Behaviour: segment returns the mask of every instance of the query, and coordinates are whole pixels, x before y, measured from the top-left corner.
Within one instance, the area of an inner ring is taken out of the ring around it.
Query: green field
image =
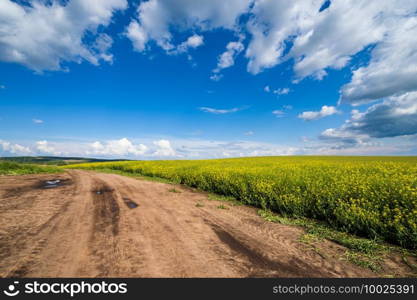
[[[307,217],[324,221],[334,228],[359,235],[391,242],[412,249],[417,249],[417,157],[324,157],[305,156],[301,157],[264,157],[209,160],[155,161],[141,161],[93,163],[65,166],[71,168],[113,171],[146,176],[163,178],[203,190],[236,198],[244,203],[290,216]]]
[[[31,164],[27,164],[5,161],[0,161],[0,175],[21,175],[26,174],[49,173],[58,173],[63,171],[57,167],[53,166],[44,166]]]

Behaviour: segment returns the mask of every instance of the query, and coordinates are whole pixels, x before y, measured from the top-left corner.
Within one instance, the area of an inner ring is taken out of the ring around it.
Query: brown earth
[[[388,275],[405,276],[411,271],[399,258],[387,258],[383,272],[375,273],[365,268],[350,263],[343,258],[344,248],[327,240],[315,248],[300,242],[299,238],[305,233],[302,228],[267,222],[257,215],[254,208],[243,206],[234,206],[227,203],[208,199],[207,195],[181,186],[141,180],[117,175],[74,170],[58,175],[0,176],[0,277],[367,277]],[[45,189],[42,184],[49,179],[61,179],[63,184],[56,188]]]

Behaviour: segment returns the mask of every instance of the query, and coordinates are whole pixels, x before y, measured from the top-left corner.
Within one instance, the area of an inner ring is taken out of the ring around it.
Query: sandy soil
[[[320,245],[320,252],[298,241],[304,230],[297,227],[267,222],[257,215],[254,208],[243,206],[233,206],[227,203],[208,199],[207,195],[184,187],[135,179],[117,175],[74,170],[58,175],[0,176],[0,277],[250,277],[367,277],[388,274],[403,275],[410,271],[397,259],[388,259],[384,272],[376,274],[367,269],[352,264],[341,258],[345,248],[327,241]],[[49,189],[43,187],[43,181],[57,178],[63,180],[60,187]],[[228,209],[219,209],[218,205],[223,205]],[[173,186],[179,192],[172,192]]]

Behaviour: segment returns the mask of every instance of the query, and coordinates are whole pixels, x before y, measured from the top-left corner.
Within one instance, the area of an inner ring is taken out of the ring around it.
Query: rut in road
[[[222,277],[358,277],[377,276],[369,270],[359,267],[342,260],[337,254],[344,251],[343,247],[327,241],[322,242],[326,252],[325,256],[297,241],[304,232],[301,228],[266,222],[258,216],[252,207],[226,205],[228,209],[218,209],[220,202],[208,199],[206,194],[176,185],[177,194],[172,192],[172,185],[135,179],[123,176],[85,171],[72,170],[61,175],[32,175],[3,177],[0,182],[0,277]],[[44,189],[39,183],[52,178],[66,180],[65,184],[56,188]]]

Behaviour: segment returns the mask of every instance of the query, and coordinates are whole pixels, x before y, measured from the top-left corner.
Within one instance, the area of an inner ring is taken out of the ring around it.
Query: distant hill
[[[49,165],[65,165],[79,163],[99,162],[116,161],[127,161],[124,159],[97,159],[93,158],[71,157],[67,157],[45,156],[19,156],[15,157],[0,157],[0,161],[8,161],[22,163],[38,164]]]

